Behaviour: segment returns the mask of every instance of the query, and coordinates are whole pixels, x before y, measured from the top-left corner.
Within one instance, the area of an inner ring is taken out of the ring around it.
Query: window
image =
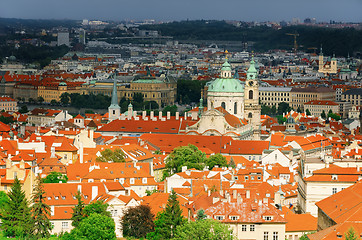
[[[62,228],[67,229],[68,227],[68,222],[62,222]]]
[[[230,219],[231,220],[235,221],[239,218],[237,216],[231,216],[229,217]]]
[[[255,225],[250,225],[250,231],[255,231]]]
[[[273,232],[273,240],[278,240],[278,232]]]
[[[268,240],[268,232],[264,232],[264,238],[262,239],[267,240]]]
[[[225,102],[222,102],[221,105],[222,108],[226,109],[226,105]]]
[[[218,220],[223,220],[224,218],[224,216],[215,216],[215,219]]]
[[[237,114],[237,102],[235,102],[234,105],[234,114]]]
[[[248,118],[252,118],[252,114],[251,111],[248,115]]]
[[[246,225],[242,225],[242,231],[245,231],[243,232],[247,231],[247,226]]]
[[[336,194],[337,192],[337,188],[332,188],[332,194]]]
[[[270,216],[264,216],[264,220],[269,221],[273,220],[272,219],[272,217]]]

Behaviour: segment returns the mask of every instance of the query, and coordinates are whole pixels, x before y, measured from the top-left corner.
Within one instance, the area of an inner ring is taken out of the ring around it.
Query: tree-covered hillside
[[[273,49],[293,49],[294,37],[286,34],[298,32],[299,36],[297,40],[300,49],[306,51],[314,51],[310,48],[319,48],[322,43],[324,52],[327,55],[345,56],[362,51],[362,30],[357,30],[353,28],[346,28],[340,29],[305,26],[292,26],[284,27],[279,30],[270,27],[264,26],[251,27],[244,24],[239,27],[229,24],[224,21],[207,21],[201,20],[197,21],[189,21],[173,22],[155,25],[147,25],[140,27],[143,29],[158,30],[163,36],[171,36],[178,40],[197,40],[230,41],[242,41],[255,42],[251,50],[260,51],[267,51]]]

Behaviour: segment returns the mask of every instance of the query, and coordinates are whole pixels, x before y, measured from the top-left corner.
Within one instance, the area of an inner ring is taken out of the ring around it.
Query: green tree
[[[155,231],[147,234],[147,239],[151,240],[168,239],[172,238],[177,228],[185,222],[182,216],[182,211],[179,204],[175,191],[172,191],[168,199],[167,205],[164,211],[158,213],[155,222]]]
[[[15,177],[11,190],[7,193],[8,199],[1,208],[1,212],[0,216],[2,221],[2,226],[3,234],[8,237],[26,237],[32,233],[33,225],[30,211],[29,204],[25,196],[25,192],[21,188],[20,181]]]
[[[101,152],[101,156],[97,157],[96,160],[96,161],[101,162],[125,162],[124,155],[123,151],[119,149],[116,149],[113,151],[109,149],[105,149],[105,150]]]
[[[7,195],[4,191],[0,191],[0,209],[3,207],[5,203],[9,200]]]
[[[70,101],[70,94],[67,92],[63,93],[62,93],[60,97],[60,102],[64,105],[68,105]]]
[[[152,214],[151,209],[149,206],[144,205],[140,205],[132,208],[128,208],[124,213],[124,215],[121,220],[121,224],[123,232],[123,236],[130,237],[141,238],[145,238],[148,233],[154,231],[154,221],[153,223],[154,214]]]
[[[328,113],[329,114],[333,114],[333,112],[331,108]]]
[[[41,96],[40,96],[37,98],[37,102],[42,103],[44,102],[44,98]]]
[[[44,184],[45,183],[61,183],[59,182],[66,183],[68,181],[68,177],[65,175],[59,172],[56,172],[54,171],[50,173],[43,179]]]
[[[54,99],[53,98],[50,102],[51,105],[53,106],[58,105],[58,102]]]
[[[337,121],[339,121],[341,118],[342,117],[338,114],[333,113],[329,113],[328,116],[328,118],[331,118]]]
[[[324,110],[323,110],[321,114],[321,118],[326,119],[326,114]]]
[[[228,229],[228,225],[219,222],[211,219],[206,219],[208,220],[192,221],[188,222],[181,226],[177,228],[174,239],[177,240],[197,240],[201,239],[216,240],[233,240],[234,238],[232,231]]]
[[[115,225],[114,221],[111,217],[96,213],[92,213],[92,214],[80,222],[78,226],[72,230],[70,234],[65,234],[61,239],[68,240],[116,240]]]
[[[280,102],[282,103],[279,103],[278,107],[277,114],[282,115],[284,113],[288,113],[292,109],[289,105],[289,104],[285,102]]]
[[[282,124],[287,121],[286,117],[281,116],[283,115],[278,115],[277,118],[279,124]]]
[[[309,116],[311,115],[310,111],[308,110],[310,109],[306,109],[306,115]]]
[[[297,111],[298,113],[302,113],[302,111],[298,105]]]
[[[353,227],[350,227],[348,231],[345,234],[345,240],[358,240],[359,238],[355,231]]]
[[[166,165],[166,169],[169,174],[171,174],[181,172],[182,168],[182,166],[186,166],[189,168],[194,168],[200,170],[204,168],[206,158],[206,154],[199,150],[196,146],[190,144],[187,146],[183,146],[175,148],[171,153],[167,159]]]
[[[228,167],[236,168],[236,165],[234,160],[232,156],[230,159],[229,165],[228,163]]]
[[[199,220],[203,220],[207,218],[207,215],[206,215],[204,210],[202,209],[200,209],[197,213],[196,219]]]
[[[207,167],[208,165],[209,167],[210,170],[214,168],[216,166],[223,167],[227,166],[227,162],[226,158],[219,153],[215,154],[206,159],[205,163]]]
[[[19,110],[20,113],[23,114],[28,112],[29,111],[26,105],[23,105]]]
[[[111,217],[110,211],[109,213],[107,210],[107,209],[109,205],[101,200],[96,200],[98,201],[93,202],[90,204],[84,207],[84,213],[85,217],[87,217],[91,215],[93,213],[95,213],[106,216]]]
[[[52,226],[48,217],[49,215],[50,217],[50,207],[45,202],[45,196],[46,194],[44,190],[42,182],[40,177],[38,177],[36,181],[36,185],[32,196],[32,201],[33,205],[32,205],[31,209],[33,220],[34,233],[33,234],[36,239],[45,238],[51,237],[50,236],[50,232],[52,228]]]
[[[154,193],[160,192],[156,189],[152,189],[154,190],[146,190],[145,192],[147,196],[150,196]]]
[[[168,111],[169,112],[171,112],[169,113],[173,116],[175,116],[175,115],[177,111],[178,110],[176,105],[171,105],[173,106],[166,106],[162,111],[164,116],[166,116]]]
[[[309,240],[308,236],[305,234],[303,235],[298,239],[301,240]]]
[[[82,200],[82,195],[80,191],[79,190],[75,196],[77,200],[77,205],[73,208],[72,209],[73,211],[71,219],[72,221],[72,226],[77,227],[78,227],[79,223],[85,218],[84,209],[84,203]]]

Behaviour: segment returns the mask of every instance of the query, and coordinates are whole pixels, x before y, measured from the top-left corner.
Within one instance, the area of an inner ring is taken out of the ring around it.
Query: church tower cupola
[[[247,79],[256,79],[258,72],[255,67],[255,64],[254,57],[252,57],[252,60],[251,60],[249,69],[247,71]]]
[[[221,78],[232,78],[232,72],[231,65],[228,63],[227,58],[222,66],[221,71]]]
[[[113,85],[112,96],[111,100],[111,104],[108,109],[109,116],[109,120],[111,121],[119,118],[120,114],[120,107],[118,104],[117,87],[117,82],[116,78],[114,78]]]

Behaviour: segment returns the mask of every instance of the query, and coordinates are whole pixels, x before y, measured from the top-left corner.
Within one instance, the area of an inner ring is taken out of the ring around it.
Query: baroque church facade
[[[199,108],[200,118],[198,122],[191,126],[187,127],[186,132],[188,134],[215,135],[222,135],[231,136],[236,139],[260,139],[260,124],[261,107],[259,103],[259,91],[258,72],[255,67],[254,59],[251,59],[250,66],[247,72],[247,78],[244,86],[239,79],[232,78],[232,70],[231,66],[226,60],[221,69],[220,77],[212,81],[209,86],[207,95],[208,103],[206,111],[201,105]]]
[[[202,107],[203,100],[201,99],[199,108],[191,110],[193,114],[197,113],[197,122],[187,127],[186,125],[185,134],[192,135],[226,136],[230,136],[236,139],[244,140],[251,139],[260,140],[260,124],[261,107],[259,103],[259,91],[258,72],[255,67],[254,59],[251,60],[249,69],[247,71],[247,78],[244,85],[239,79],[232,78],[232,68],[226,59],[221,69],[220,77],[210,82],[207,95],[208,101],[207,108]],[[118,104],[116,82],[114,79],[111,105],[108,109],[109,119],[111,121],[120,118],[120,108]],[[131,119],[133,114],[128,113],[128,119]]]

